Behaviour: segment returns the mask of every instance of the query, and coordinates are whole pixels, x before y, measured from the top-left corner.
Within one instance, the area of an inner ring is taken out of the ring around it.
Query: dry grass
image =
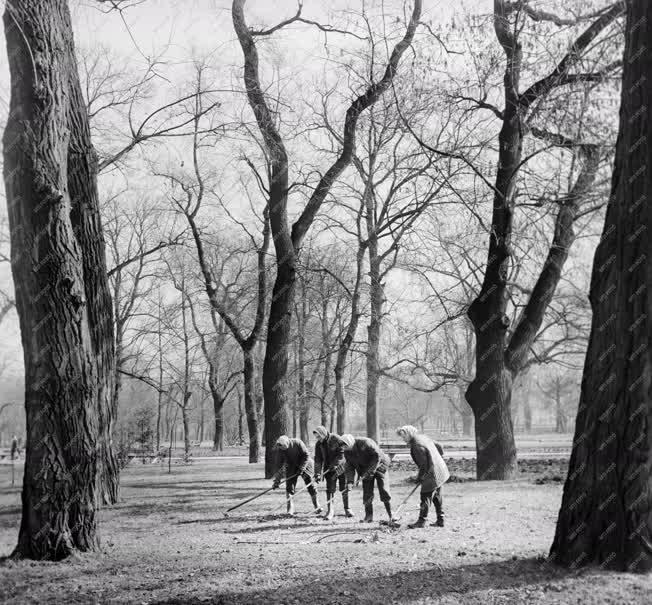
[[[164,467],[135,465],[124,471],[121,504],[102,512],[103,551],[59,564],[5,561],[0,567],[0,601],[10,603],[474,603],[652,603],[652,578],[591,570],[573,574],[545,563],[561,495],[560,483],[535,484],[531,473],[509,483],[456,482],[445,486],[446,529],[392,530],[375,525],[369,526],[339,516],[331,523],[303,514],[292,520],[280,516],[283,494],[273,492],[225,517],[223,510],[270,484],[260,478],[262,468],[226,459],[173,467],[171,476]],[[19,520],[19,490],[8,488],[8,467],[0,466],[0,555],[8,555],[15,542]],[[392,473],[392,491],[396,504],[411,490],[406,469]],[[305,491],[297,496],[298,511],[310,511],[310,500]],[[416,517],[416,494],[404,521]],[[361,495],[358,488],[351,499],[359,512]],[[376,517],[383,518],[381,503],[376,502]]]

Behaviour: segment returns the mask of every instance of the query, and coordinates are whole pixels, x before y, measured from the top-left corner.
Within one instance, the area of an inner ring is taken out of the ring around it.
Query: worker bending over
[[[287,515],[294,515],[295,510],[293,498],[298,477],[301,476],[311,497],[315,513],[320,514],[322,510],[318,502],[317,492],[312,480],[314,469],[314,463],[310,456],[307,448],[302,440],[284,435],[277,439],[275,446],[276,470],[272,487],[276,490],[280,485],[281,480],[286,477]]]
[[[343,445],[346,463],[345,470],[347,483],[351,486],[354,481],[356,471],[363,486],[363,500],[365,516],[361,522],[369,523],[373,521],[373,511],[374,483],[377,483],[380,500],[384,503],[390,523],[394,523],[391,509],[389,488],[388,471],[390,463],[389,457],[383,452],[375,441],[369,438],[355,438],[348,433],[338,438]]]

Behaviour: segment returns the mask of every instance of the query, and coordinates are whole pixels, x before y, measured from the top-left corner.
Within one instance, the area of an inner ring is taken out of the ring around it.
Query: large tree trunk
[[[22,496],[22,520],[14,556],[38,559],[62,559],[76,550],[87,551],[98,547],[96,512],[104,463],[102,457],[110,449],[111,405],[113,358],[112,312],[97,191],[97,159],[91,144],[86,108],[80,90],[68,4],[63,0],[36,3],[16,0],[7,4],[4,20],[11,80],[10,112],[4,136],[4,174],[11,234],[12,268],[24,355],[27,444]]]
[[[499,135],[499,161],[493,205],[492,230],[490,234],[487,261],[481,292],[468,308],[468,316],[473,326],[476,339],[476,362],[475,375],[466,392],[467,400],[474,413],[477,454],[477,475],[479,479],[509,479],[515,474],[517,467],[511,410],[513,374],[505,365],[506,336],[509,320],[506,313],[507,303],[507,278],[509,266],[513,212],[513,193],[522,150],[522,128],[516,93],[518,82],[509,81],[514,77],[518,78],[518,70],[512,71],[513,66],[521,63],[521,46],[514,45],[509,48],[506,75],[504,120]]]
[[[475,419],[475,432],[477,456],[477,476],[479,480],[498,479],[507,479],[513,477],[517,470],[516,449],[513,434],[513,427],[511,409],[511,400],[513,380],[511,372],[501,363],[502,359],[498,358],[491,363],[481,363],[476,373],[476,377],[467,390],[466,395],[469,404],[473,410]]]
[[[254,353],[253,348],[243,350],[244,360],[244,391],[245,409],[249,438],[249,463],[258,463],[259,459],[260,440],[259,417],[256,398],[257,394]]]
[[[263,382],[265,429],[265,443],[269,446],[288,431],[288,404],[287,400],[288,386],[288,368],[292,310],[296,281],[295,254],[286,225],[287,179],[287,163],[277,184],[272,184],[272,189],[283,189],[275,192],[278,198],[283,198],[283,202],[270,203],[270,220],[276,251],[278,265],[276,279],[273,290],[268,324],[267,343],[263,368]],[[275,463],[272,447],[265,447],[265,476],[270,479],[275,471]]]
[[[614,569],[642,572],[652,570],[652,493],[650,489],[650,470],[652,463],[652,347],[652,310],[650,293],[652,286],[652,205],[652,53],[649,46],[652,35],[652,4],[645,0],[630,0],[627,4],[626,43],[619,133],[610,200],[602,236],[595,255],[590,293],[593,314],[592,327],[586,359],[572,453],[551,554],[555,562],[572,567],[595,564]]]
[[[287,434],[288,428],[287,379],[289,336],[290,338],[290,322],[296,277],[293,257],[291,263],[289,260],[281,261],[273,291],[268,328],[267,345],[263,370],[263,381],[265,428],[265,441],[267,445],[274,444],[281,435]],[[266,447],[265,464],[265,477],[272,478],[275,464],[272,447]],[[276,209],[272,206],[270,213],[270,220],[274,229]]]

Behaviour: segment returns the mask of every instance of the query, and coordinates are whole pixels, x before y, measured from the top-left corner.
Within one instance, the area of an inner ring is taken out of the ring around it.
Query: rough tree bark
[[[27,441],[22,497],[22,519],[14,557],[60,560],[76,551],[94,550],[99,544],[96,513],[102,476],[110,447],[110,419],[113,365],[112,305],[108,285],[103,235],[97,193],[97,158],[91,142],[86,108],[80,88],[69,9],[66,0],[40,1],[8,0],[4,17],[11,81],[10,112],[4,136],[4,174],[11,234],[12,267],[25,363]]]
[[[303,240],[334,183],[351,163],[355,146],[356,129],[360,114],[375,103],[393,82],[401,57],[411,44],[421,15],[422,0],[415,0],[413,9],[405,35],[394,47],[383,75],[351,103],[346,113],[341,154],[320,179],[302,213],[291,228],[288,223],[287,209],[288,195],[288,157],[283,140],[269,107],[259,78],[258,59],[255,36],[269,35],[284,25],[297,20],[298,16],[264,32],[256,32],[247,27],[244,12],[245,0],[233,0],[232,9],[233,24],[244,55],[244,81],[249,102],[261,133],[270,165],[269,203],[271,228],[276,252],[277,272],[269,314],[267,344],[263,370],[263,387],[265,403],[265,443],[273,443],[282,434],[287,432],[288,411],[287,398],[289,343],[291,328],[291,317],[296,285],[298,253]],[[270,477],[274,471],[272,448],[266,448],[266,477]]]
[[[504,110],[497,111],[503,123],[499,134],[498,167],[495,181],[492,219],[486,266],[481,290],[468,309],[468,316],[473,326],[476,338],[476,373],[466,392],[466,398],[474,413],[477,455],[477,475],[479,479],[509,479],[516,473],[517,465],[511,408],[511,401],[514,379],[523,367],[560,277],[562,267],[568,255],[568,248],[574,239],[572,224],[577,212],[578,199],[591,186],[597,171],[598,155],[594,147],[584,146],[584,167],[569,195],[569,202],[561,205],[556,220],[554,238],[546,261],[518,325],[508,337],[509,319],[507,313],[509,290],[507,281],[511,255],[511,243],[516,179],[522,163],[523,136],[526,131],[525,119],[531,106],[554,88],[578,81],[596,81],[605,74],[571,74],[570,70],[581,58],[583,52],[605,28],[623,13],[624,7],[619,1],[595,19],[575,41],[570,50],[550,73],[520,94],[519,85],[522,66],[522,51],[521,44],[510,20],[516,5],[502,0],[494,0],[494,29],[506,57],[504,80]],[[567,142],[563,138],[552,135],[563,148]]]
[[[652,467],[650,421],[652,417],[652,308],[650,294],[652,286],[652,206],[652,52],[648,44],[652,38],[652,5],[646,0],[628,0],[627,5],[626,41],[619,131],[611,193],[602,236],[595,255],[590,293],[593,315],[591,332],[585,364],[572,453],[551,554],[553,561],[572,568],[593,564],[613,569],[641,572],[652,570],[652,493],[649,486]]]

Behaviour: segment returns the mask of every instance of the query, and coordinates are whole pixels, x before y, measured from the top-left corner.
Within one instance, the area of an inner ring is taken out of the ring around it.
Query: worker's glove
[[[313,477],[313,481],[316,483],[319,483],[321,480],[321,475],[317,475],[317,474]]]
[[[280,482],[278,481],[274,481],[274,483],[272,485],[272,489],[278,489],[280,485]]]

